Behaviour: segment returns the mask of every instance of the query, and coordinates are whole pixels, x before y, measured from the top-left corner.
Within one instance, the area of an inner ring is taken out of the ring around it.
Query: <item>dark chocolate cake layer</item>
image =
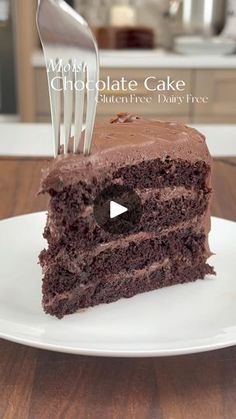
[[[201,190],[196,193],[193,191],[185,194],[182,187],[180,192],[178,189],[178,194],[167,194],[169,199],[163,199],[161,192],[155,193],[148,193],[142,201],[143,207],[143,212],[140,222],[133,230],[133,232],[147,231],[152,232],[161,232],[162,230],[175,225],[180,222],[192,220],[194,217],[203,215],[207,209],[211,194],[209,189]],[[56,242],[65,243],[69,241],[76,244],[81,250],[85,250],[95,246],[120,237],[120,235],[115,235],[101,229],[97,224],[93,214],[93,207],[89,206],[81,212],[71,210],[71,202],[66,209],[66,205],[61,211],[49,208],[49,212],[48,221],[44,233],[44,237],[52,244]],[[54,217],[49,217],[51,213]],[[122,236],[126,236],[125,232]],[[165,216],[168,212],[168,217]]]
[[[124,274],[100,281],[94,287],[94,283],[85,285],[79,284],[70,291],[65,291],[61,293],[53,293],[48,290],[46,283],[44,286],[43,304],[46,313],[62,318],[65,314],[72,314],[78,310],[103,303],[109,303],[114,302],[122,298],[129,298],[143,292],[152,291],[164,287],[196,281],[198,279],[204,279],[205,275],[210,275],[214,273],[213,268],[200,259],[196,265],[183,264],[178,261],[171,264],[165,262],[159,267],[154,266],[148,270],[131,271]]]
[[[195,259],[200,255],[208,256],[203,232],[197,233],[192,232],[190,228],[179,232],[171,232],[167,234],[149,238],[148,235],[134,236],[133,240],[124,240],[120,243],[113,242],[101,250],[101,246],[96,247],[93,252],[80,253],[77,249],[69,245],[62,251],[59,245],[49,251],[42,253],[40,260],[42,265],[49,274],[57,268],[65,270],[78,275],[78,281],[89,282],[93,280],[93,277],[98,278],[118,273],[124,271],[142,269],[156,262],[163,261],[166,257],[173,258],[177,252],[182,258]],[[52,286],[58,287],[53,280]]]
[[[213,269],[206,262],[210,254],[208,243],[208,234],[210,230],[210,217],[209,210],[211,194],[211,159],[203,136],[195,130],[179,123],[151,121],[125,114],[121,114],[111,122],[99,125],[95,128],[93,149],[91,156],[74,155],[60,156],[45,173],[41,185],[40,193],[49,193],[50,198],[47,224],[44,235],[48,242],[48,249],[41,252],[40,261],[44,271],[43,286],[43,305],[46,312],[60,317],[86,307],[102,303],[111,302],[123,297],[130,297],[138,293],[178,283],[189,282],[213,273]],[[121,234],[108,233],[97,224],[93,212],[93,206],[96,196],[105,188],[112,185],[121,185],[135,190],[141,200],[143,209],[141,220],[132,232]]]
[[[104,174],[100,172],[94,174],[89,163],[86,169],[88,178],[86,181],[77,179],[77,184],[74,178],[70,180],[73,184],[67,185],[68,180],[65,176],[69,168],[67,166],[71,158],[72,169],[75,163],[73,156],[69,156],[71,157],[58,162],[58,168],[53,170],[54,173],[49,174],[50,180],[47,177],[42,184],[42,192],[48,192],[52,197],[51,205],[57,210],[64,202],[72,205],[76,203],[76,208],[73,206],[73,210],[81,211],[88,205],[93,205],[94,199],[103,189],[111,184],[124,184],[128,187],[138,189],[174,187],[182,186],[190,190],[194,184],[194,188],[200,190],[205,184],[209,176],[209,166],[204,162],[196,162],[191,165],[189,162],[178,161],[172,162],[167,156],[164,161],[158,159],[138,165],[128,166],[126,176],[123,168],[113,172],[111,171]],[[58,184],[51,176],[58,176]]]

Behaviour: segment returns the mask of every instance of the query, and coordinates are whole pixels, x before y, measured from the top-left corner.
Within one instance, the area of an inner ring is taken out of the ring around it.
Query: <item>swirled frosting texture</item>
[[[207,147],[204,136],[196,130],[185,125],[179,122],[168,122],[147,120],[131,114],[125,113],[119,113],[116,117],[107,122],[95,125],[92,150],[89,156],[70,154],[66,156],[62,155],[53,163],[51,169],[45,172],[41,187],[41,192],[45,192],[51,188],[58,190],[65,186],[82,180],[86,181],[102,172],[112,171],[120,167],[124,166],[137,164],[143,161],[152,160],[159,158],[165,160],[167,157],[173,160],[179,159],[193,163],[197,161],[203,161],[210,165],[212,160]]]

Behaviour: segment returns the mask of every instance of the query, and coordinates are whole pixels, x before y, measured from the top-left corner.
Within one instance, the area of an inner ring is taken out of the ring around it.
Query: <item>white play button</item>
[[[110,201],[110,217],[111,219],[116,217],[128,211],[128,208],[125,207],[121,205],[114,201]]]
[[[138,232],[138,226],[142,216],[142,204],[139,195],[133,190],[123,185],[113,184],[100,191],[94,201],[93,211],[94,217],[98,226],[105,231],[115,236],[125,234],[132,231]]]

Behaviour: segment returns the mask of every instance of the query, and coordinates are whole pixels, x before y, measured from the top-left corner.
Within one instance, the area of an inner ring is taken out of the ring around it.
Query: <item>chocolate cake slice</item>
[[[204,278],[208,274],[214,274],[213,268],[206,263],[210,253],[208,242],[208,234],[210,230],[211,172],[211,159],[203,136],[199,132],[180,123],[170,122],[151,121],[127,114],[119,114],[115,119],[95,127],[93,148],[90,156],[76,155],[61,155],[44,174],[41,184],[40,193],[48,193],[50,197],[47,222],[44,233],[49,247],[40,253],[40,262],[44,273],[42,289],[43,295],[43,305],[45,312],[60,318],[84,308],[103,303],[109,303],[125,297],[171,285],[184,283]],[[142,214],[138,223],[129,231],[118,232],[102,228],[97,222],[94,215],[94,203],[98,195],[106,188],[116,187],[126,187],[138,194],[142,207]]]

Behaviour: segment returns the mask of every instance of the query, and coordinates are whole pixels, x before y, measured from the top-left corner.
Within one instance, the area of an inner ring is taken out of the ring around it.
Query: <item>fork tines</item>
[[[72,8],[63,0],[38,0],[37,19],[37,26],[42,45],[47,66],[51,112],[54,135],[55,157],[60,153],[64,144],[64,153],[68,153],[70,145],[71,128],[74,121],[74,131],[73,148],[72,152],[79,153],[81,146],[81,137],[83,125],[84,104],[86,96],[87,103],[83,149],[85,155],[90,154],[97,102],[97,91],[96,87],[99,76],[99,64],[97,44],[93,35],[86,21]],[[65,132],[64,141],[61,141],[61,125],[62,105],[64,99],[64,124]]]
[[[85,99],[85,89],[87,93],[87,105],[83,152],[86,156],[90,153],[95,116],[96,106],[96,98],[97,94],[96,83],[97,78],[96,71],[92,72],[88,68],[87,64],[83,62],[78,64],[76,61],[71,59],[68,63],[64,63],[58,57],[55,62],[51,61],[47,69],[52,120],[55,142],[55,157],[62,152],[62,144],[65,155],[69,152],[78,153],[81,151],[81,140],[83,128],[84,105]],[[64,142],[61,141],[61,120],[62,106],[64,109]],[[72,140],[73,146],[71,151],[71,135],[72,125],[74,125],[74,135]],[[64,107],[62,105],[64,101]]]

